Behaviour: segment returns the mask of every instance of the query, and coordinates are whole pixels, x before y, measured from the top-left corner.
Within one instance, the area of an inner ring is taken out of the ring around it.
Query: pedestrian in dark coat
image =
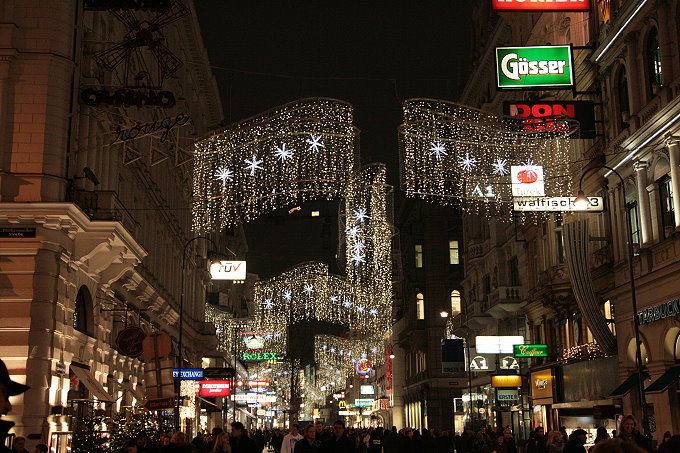
[[[295,442],[294,453],[317,453],[321,452],[321,446],[320,442],[316,438],[316,429],[314,425],[308,425],[305,430],[303,439]]]
[[[647,452],[652,452],[651,441],[640,433],[636,419],[632,415],[628,415],[623,417],[620,423],[618,433],[619,431],[618,437],[627,443],[632,443]]]
[[[346,435],[344,423],[341,421],[337,421],[333,424],[332,431],[332,436],[323,447],[324,453],[354,453],[356,450],[355,446],[350,439]]]
[[[580,428],[573,431],[569,437],[569,439],[564,448],[562,453],[586,453],[585,445],[587,437],[587,432]]]
[[[257,451],[254,441],[248,437],[243,424],[239,422],[231,422],[230,445],[232,453],[262,453]]]

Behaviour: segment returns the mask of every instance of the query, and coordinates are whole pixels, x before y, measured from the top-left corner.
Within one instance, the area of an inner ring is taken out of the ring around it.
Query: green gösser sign
[[[566,89],[574,87],[574,78],[571,46],[533,46],[529,47],[502,47],[496,48],[497,82],[499,89],[530,89],[534,88],[553,89]]]
[[[535,345],[513,345],[514,353],[514,357],[548,357],[548,346],[544,344],[537,344]]]

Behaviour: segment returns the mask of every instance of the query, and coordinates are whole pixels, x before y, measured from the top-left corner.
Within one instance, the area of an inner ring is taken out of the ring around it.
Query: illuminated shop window
[[[461,312],[461,296],[459,291],[454,289],[451,293],[451,313],[453,317]]]
[[[423,293],[417,293],[416,297],[416,301],[417,319],[420,320],[424,320],[425,318],[425,314],[424,297]]]
[[[459,257],[459,245],[458,241],[451,240],[450,242],[449,240],[449,260],[450,264],[455,265],[460,264]]]

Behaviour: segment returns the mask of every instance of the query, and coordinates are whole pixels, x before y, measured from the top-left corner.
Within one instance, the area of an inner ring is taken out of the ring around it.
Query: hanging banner
[[[567,45],[560,46],[496,47],[497,85],[499,89],[571,89],[574,85],[574,77],[571,46]]]
[[[544,12],[559,11],[586,12],[590,10],[590,0],[492,0],[492,6],[494,10],[501,11],[540,11]]]

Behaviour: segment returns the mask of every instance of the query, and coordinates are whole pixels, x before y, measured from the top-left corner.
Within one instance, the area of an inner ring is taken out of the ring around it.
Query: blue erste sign
[[[203,369],[184,369],[184,367],[181,371],[181,380],[203,380]],[[177,380],[178,374],[178,369],[173,369],[173,378]]]

